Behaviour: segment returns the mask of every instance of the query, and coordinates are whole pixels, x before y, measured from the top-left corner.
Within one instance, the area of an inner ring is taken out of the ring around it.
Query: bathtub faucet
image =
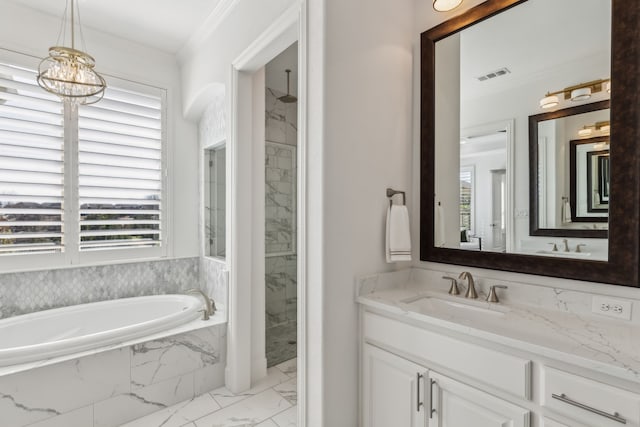
[[[205,302],[205,309],[199,311],[203,312],[203,320],[209,320],[211,315],[215,313],[216,309],[215,302],[205,294],[202,290],[193,288],[187,291],[188,294],[198,294],[202,296]]]

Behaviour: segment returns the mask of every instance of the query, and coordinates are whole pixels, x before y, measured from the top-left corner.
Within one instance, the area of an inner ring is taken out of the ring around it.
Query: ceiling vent
[[[481,76],[477,77],[478,82],[479,81],[484,81],[496,78],[510,73],[509,69],[505,67],[502,68],[494,71],[493,71]]]

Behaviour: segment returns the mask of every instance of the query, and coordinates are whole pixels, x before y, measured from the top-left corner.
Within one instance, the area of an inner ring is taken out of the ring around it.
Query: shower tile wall
[[[267,87],[266,94],[266,145],[265,149],[266,183],[265,193],[266,211],[265,233],[266,315],[267,359],[270,366],[296,356],[294,343],[296,339],[297,297],[297,257],[295,245],[296,239],[296,164],[297,124],[297,104],[284,104],[276,98],[285,94]]]
[[[0,318],[4,318],[46,309],[119,298],[138,296],[181,292],[199,286],[199,258],[188,258],[72,268],[0,274]]]

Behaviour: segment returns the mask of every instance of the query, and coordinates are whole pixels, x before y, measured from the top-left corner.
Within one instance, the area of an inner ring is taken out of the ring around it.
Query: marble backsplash
[[[147,295],[175,293],[199,286],[200,280],[198,257],[104,265],[59,269],[0,274],[0,318],[4,318],[47,309],[113,299]],[[219,287],[213,286],[218,294]]]

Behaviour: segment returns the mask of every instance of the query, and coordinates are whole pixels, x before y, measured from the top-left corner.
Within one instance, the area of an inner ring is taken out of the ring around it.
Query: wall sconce
[[[591,135],[595,132],[600,132],[604,134],[610,133],[610,121],[602,121],[594,123],[596,124],[583,126],[583,128],[578,131],[578,137],[587,137]]]
[[[611,84],[610,79],[600,79],[589,82],[583,83],[565,88],[561,90],[553,92],[549,92],[541,99],[539,104],[541,108],[546,109],[552,108],[560,104],[560,100],[559,95],[563,95],[565,100],[570,100],[574,102],[578,102],[587,100],[595,93],[605,90],[610,94]]]
[[[433,9],[439,12],[446,12],[454,9],[459,6],[462,2],[464,0],[434,0],[433,3]]]

